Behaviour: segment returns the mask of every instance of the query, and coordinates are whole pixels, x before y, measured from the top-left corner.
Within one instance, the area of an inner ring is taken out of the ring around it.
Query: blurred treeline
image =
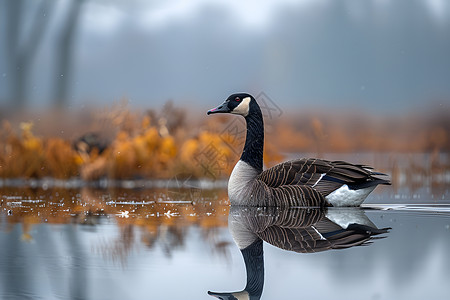
[[[8,75],[9,102],[7,106],[15,110],[26,108],[30,99],[29,92],[36,87],[36,83],[31,82],[32,71],[42,44],[46,43],[49,35],[51,36],[52,54],[52,65],[44,72],[49,75],[52,94],[53,105],[60,108],[67,104],[69,87],[72,80],[73,57],[76,34],[84,0],[68,1],[64,10],[59,9],[60,3],[56,1],[40,1],[11,0],[0,2],[3,15],[4,37],[3,53],[6,66],[4,76]],[[59,19],[58,27],[51,24],[55,19]]]
[[[131,111],[122,103],[108,109],[85,109],[77,113],[50,111],[33,115],[22,115],[3,119],[0,132],[0,178],[38,178],[51,177],[64,179],[78,177],[84,180],[115,179],[135,179],[204,178],[216,179],[228,176],[241,153],[245,137],[245,121],[240,117],[222,115],[208,117],[200,112],[188,112],[168,102],[159,110]],[[344,153],[367,152],[400,153],[450,153],[450,122],[447,111],[441,111],[401,116],[372,116],[359,113],[304,112],[285,114],[278,118],[266,119],[265,164],[269,167],[289,156],[302,156],[306,153],[321,157],[326,153],[337,152]]]
[[[398,152],[402,153],[415,152],[450,152],[450,120],[449,116],[450,110],[443,105],[441,110],[436,109],[419,111],[404,115],[372,115],[356,111],[343,113],[336,113],[329,111],[317,113],[313,112],[308,114],[294,114],[281,119],[276,128],[276,133],[272,139],[278,138],[278,142],[284,150],[293,152],[302,151],[333,152],[354,152],[358,151],[375,152]]]

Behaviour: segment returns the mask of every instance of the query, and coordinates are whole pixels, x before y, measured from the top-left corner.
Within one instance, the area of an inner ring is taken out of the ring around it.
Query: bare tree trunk
[[[67,101],[69,84],[72,76],[71,70],[72,64],[74,42],[74,38],[79,17],[83,0],[77,0],[71,2],[66,20],[61,30],[56,42],[57,55],[56,62],[56,70],[55,87],[54,89],[55,93],[53,97],[54,101],[55,107],[59,109],[63,108]]]
[[[9,68],[12,80],[11,85],[12,85],[11,98],[13,108],[18,109],[22,109],[27,101],[27,88],[32,64],[36,55],[39,46],[42,40],[49,18],[52,7],[52,2],[45,0],[40,3],[32,19],[33,23],[28,34],[22,32],[21,28],[22,24],[22,16],[24,7],[23,0],[15,0],[13,1],[7,1],[7,15],[8,19],[7,24],[7,52],[9,64]],[[25,39],[21,35],[26,35]]]
[[[25,100],[25,91],[24,84],[26,76],[23,76],[23,70],[24,68],[23,63],[19,63],[19,31],[20,33],[19,27],[21,22],[22,10],[22,0],[15,1],[7,1],[6,15],[8,19],[7,24],[6,44],[7,58],[9,65],[9,72],[11,80],[11,103],[14,108],[23,107]]]

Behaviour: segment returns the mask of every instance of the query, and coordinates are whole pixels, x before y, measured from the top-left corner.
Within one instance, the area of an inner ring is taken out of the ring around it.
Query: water
[[[431,180],[419,185],[395,185],[391,187],[381,187],[368,198],[363,208],[341,209],[332,208],[327,211],[292,209],[238,209],[229,207],[225,188],[202,189],[194,188],[163,189],[105,189],[49,187],[2,187],[0,193],[0,299],[214,299],[207,292],[240,292],[247,284],[247,269],[258,284],[254,285],[252,292],[259,289],[264,299],[447,299],[450,292],[450,198],[447,181],[435,182]],[[355,235],[349,235],[348,240],[337,242],[343,249],[327,250],[320,237],[330,238],[339,228],[341,234],[349,234],[349,224],[359,224]],[[240,251],[263,239],[263,255],[257,251]]]

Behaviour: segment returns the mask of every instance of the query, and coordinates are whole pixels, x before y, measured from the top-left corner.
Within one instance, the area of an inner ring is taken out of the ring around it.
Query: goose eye
[[[235,101],[239,101],[238,102],[241,100],[239,99],[241,98],[237,97],[236,96]]]

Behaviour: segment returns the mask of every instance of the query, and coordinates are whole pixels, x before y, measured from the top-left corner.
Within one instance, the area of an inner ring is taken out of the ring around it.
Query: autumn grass
[[[174,176],[195,178],[208,177],[215,179],[226,174],[230,171],[235,158],[226,140],[233,139],[227,135],[218,136],[204,128],[186,129],[184,122],[177,120],[168,120],[163,116],[167,114],[181,119],[179,111],[174,108],[164,114],[156,114],[152,111],[141,114],[125,110],[119,113],[115,111],[110,112],[106,127],[113,128],[112,138],[107,139],[107,148],[102,152],[94,146],[89,151],[77,146],[77,139],[66,140],[59,137],[38,135],[33,130],[34,122],[21,122],[17,128],[13,128],[10,122],[3,121],[0,136],[1,141],[0,154],[0,178],[38,178],[51,177],[61,179],[79,177],[85,180],[97,180],[102,178],[115,179],[132,179],[151,178],[168,179]],[[210,151],[212,148],[216,152],[206,161],[199,160],[199,154],[203,151]],[[90,130],[79,132],[77,136],[81,136]]]
[[[240,154],[245,138],[245,124],[242,119],[228,116],[198,117],[168,103],[162,109],[137,112],[120,105],[100,110],[91,110],[61,132],[72,130],[71,136],[56,134],[54,128],[63,128],[70,118],[60,114],[50,113],[37,121],[33,118],[4,120],[0,132],[0,178],[54,178],[61,179],[80,178],[86,181],[104,179],[137,179],[206,178],[215,179],[228,177]],[[433,153],[450,152],[450,122],[444,111],[427,116],[417,115],[378,118],[359,114],[336,115],[323,113],[287,114],[278,119],[266,121],[266,138],[264,160],[269,167],[286,158],[284,153],[314,153],[319,156],[329,152],[428,152]],[[80,138],[91,132],[96,133],[105,145],[104,150],[94,144],[89,148],[79,146]]]

